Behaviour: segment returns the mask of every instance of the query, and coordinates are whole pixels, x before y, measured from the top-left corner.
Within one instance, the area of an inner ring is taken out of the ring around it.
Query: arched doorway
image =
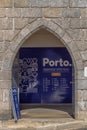
[[[63,43],[55,36],[51,33],[45,29],[42,28],[30,36],[22,45],[18,51],[14,61],[12,70],[13,72],[13,87],[14,85],[18,87],[19,87],[20,93],[20,103],[21,109],[38,108],[38,107],[43,108],[49,108],[68,112],[72,116],[74,112],[73,108],[74,106],[74,96],[73,92],[75,92],[73,83],[74,81],[74,71],[73,62],[71,57],[67,49]],[[37,83],[36,86],[32,89],[33,83]],[[32,77],[32,73],[34,74]]]
[[[67,49],[69,53],[72,58],[74,66],[75,74],[74,72],[75,79],[73,95],[73,104],[74,102],[73,108],[73,112],[76,119],[82,119],[82,118],[84,119],[83,115],[85,115],[85,112],[80,110],[79,101],[79,89],[80,83],[79,85],[80,78],[78,74],[79,74],[80,70],[83,70],[84,66],[80,52],[77,46],[73,40],[71,35],[67,33],[67,31],[62,28],[64,27],[60,26],[52,21],[44,18],[39,19],[41,18],[38,19],[30,24],[26,25],[12,40],[10,45],[6,51],[4,55],[2,70],[3,72],[7,70],[8,70],[10,74],[9,74],[7,79],[5,80],[4,81],[5,85],[7,86],[9,80],[9,86],[11,89],[12,85],[12,67],[14,62],[15,56],[16,56],[19,49],[28,38],[38,30],[42,28],[43,28],[49,31],[50,32],[59,39],[60,39]],[[11,117],[11,108],[10,97],[9,100],[9,105],[6,110],[9,112]],[[82,81],[84,80],[82,77]],[[9,89],[8,92],[9,94]]]

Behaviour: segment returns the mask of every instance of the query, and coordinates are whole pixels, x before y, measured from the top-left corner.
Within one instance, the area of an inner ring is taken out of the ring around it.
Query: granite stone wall
[[[79,119],[82,119],[87,118],[87,79],[84,75],[84,67],[87,66],[87,0],[0,0],[0,118],[10,118],[11,114],[11,108],[10,97],[9,92],[12,85],[12,66],[16,53],[23,43],[28,37],[41,28],[44,28],[52,33],[59,38],[69,51],[73,61],[75,69],[75,84],[74,82],[75,89],[74,91],[75,95],[74,100],[75,98],[74,104],[75,102],[75,117]]]

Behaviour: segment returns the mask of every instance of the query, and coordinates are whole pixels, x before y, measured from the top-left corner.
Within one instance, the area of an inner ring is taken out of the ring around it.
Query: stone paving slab
[[[2,128],[0,128],[0,130],[86,130],[87,128],[87,121],[77,120],[75,120],[71,118],[58,118],[60,119],[54,118],[52,119],[48,118],[50,119],[44,118],[45,119],[40,118],[42,119],[38,118],[36,119],[28,118],[30,119],[26,118],[28,119],[21,119],[16,123],[15,124],[14,120],[11,120],[2,122]]]

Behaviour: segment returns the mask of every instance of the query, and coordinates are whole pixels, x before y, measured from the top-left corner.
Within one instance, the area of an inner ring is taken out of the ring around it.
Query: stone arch
[[[73,61],[75,68],[75,69],[79,69],[78,67],[78,63],[75,61],[79,60],[80,64],[82,64],[82,61],[80,53],[75,43],[73,42],[72,38],[73,37],[69,35],[62,27],[50,20],[44,19],[39,19],[33,22],[34,23],[29,24],[18,33],[20,34],[17,34],[11,42],[11,44],[6,52],[5,52],[3,64],[3,70],[11,70],[12,68],[13,61],[16,54],[18,50],[26,39],[30,36],[35,32],[41,28],[44,28],[60,39],[61,41],[65,46],[68,50],[73,60]]]
[[[19,49],[24,42],[25,41],[35,32],[40,29],[43,28],[47,30],[60,39],[61,41],[65,46],[69,52],[72,58],[74,64],[75,72],[75,79],[78,79],[76,74],[76,70],[79,69],[83,69],[83,65],[81,56],[79,50],[76,45],[73,41],[72,36],[69,35],[62,27],[55,23],[51,20],[47,19],[43,18],[45,19],[38,19],[32,23],[27,25],[20,31],[18,35],[17,34],[11,42],[11,44],[8,49],[5,53],[3,63],[3,67],[2,69],[3,71],[8,70],[10,72],[11,72],[14,59]],[[76,100],[75,103],[76,105]],[[75,112],[77,113],[76,110]],[[11,75],[10,76],[11,78]],[[11,83],[11,80],[10,81]],[[75,84],[76,86],[76,83]]]

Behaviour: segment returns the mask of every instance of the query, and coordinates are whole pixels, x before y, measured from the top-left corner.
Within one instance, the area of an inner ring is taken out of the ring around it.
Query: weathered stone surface
[[[54,126],[46,126],[44,127],[45,126],[37,128],[39,130],[55,130],[57,128]]]
[[[86,101],[87,101],[87,90],[83,90],[83,100]],[[86,103],[86,105],[87,105],[87,104]]]
[[[9,71],[0,71],[0,80],[11,80],[11,72]]]
[[[4,61],[3,60],[4,53],[2,52],[0,52],[0,61]]]
[[[83,90],[83,89],[87,90],[87,80],[77,80],[78,89],[77,87],[77,89]]]
[[[24,17],[42,17],[42,9],[40,8],[22,8],[21,11],[21,16]]]
[[[77,90],[77,95],[76,93],[77,99],[79,102],[82,101],[83,101],[83,93],[84,95],[83,90]]]
[[[86,103],[84,101],[80,101],[79,103],[78,101],[78,109],[81,111],[85,111],[86,109]]]
[[[13,0],[0,0],[0,8],[6,8],[13,7]]]
[[[80,13],[80,9],[78,8],[64,8],[63,13],[63,17],[70,18],[79,18],[81,14]]]
[[[82,19],[77,18],[73,18],[72,20],[71,18],[70,26],[71,28],[76,29],[87,29],[87,19],[86,18]],[[77,25],[77,23],[78,23],[78,24]]]
[[[5,41],[12,41],[15,36],[19,33],[19,30],[4,30],[3,33],[4,37],[3,35]]]
[[[77,73],[77,79],[86,79],[86,77],[84,77],[84,70],[78,70]]]
[[[78,60],[77,62],[76,60],[76,64],[77,70],[83,70],[84,67],[83,64],[82,60]]]
[[[81,16],[82,18],[87,17],[87,8],[83,8],[79,9],[81,10]]]
[[[11,60],[12,62],[13,53],[10,49],[9,51],[6,51],[5,55],[4,53],[5,57],[3,63],[3,70],[9,70],[7,71],[11,70],[12,65]]]
[[[57,33],[59,37],[63,37],[65,33],[64,30],[62,30],[60,26],[56,28],[58,29],[55,30],[55,33]]]
[[[87,0],[70,0],[70,7],[87,7]]]
[[[68,28],[67,31],[74,41],[72,42],[75,42],[76,45],[77,40],[79,40],[78,42],[79,44],[79,41],[83,42],[80,40],[84,39],[84,32],[80,29],[72,29]]]
[[[84,61],[87,61],[87,50],[85,51],[81,51],[81,55]]]
[[[77,116],[78,119],[82,119],[82,120],[87,118],[87,112],[85,111],[78,111]],[[84,127],[83,130],[85,130]]]
[[[2,110],[9,110],[9,103],[5,102],[0,102],[0,114]]]
[[[83,19],[81,19],[80,22],[80,28],[85,29],[87,29],[87,19],[85,18]]]
[[[83,37],[83,40],[87,40],[87,29],[83,29],[83,35],[84,33]]]
[[[0,30],[8,30],[13,28],[13,19],[11,18],[0,18]]]
[[[0,88],[3,89],[7,89],[11,88],[11,81],[9,80],[0,80]]]
[[[9,102],[10,98],[10,90],[8,89],[3,89],[3,102]]]
[[[5,47],[4,42],[0,42],[0,52],[4,52],[5,51]]]
[[[6,15],[6,8],[0,8],[0,17],[5,17]]]
[[[49,0],[31,0],[31,6],[34,7],[48,7],[49,5]]]
[[[19,8],[7,8],[6,11],[6,17],[21,17],[21,9]]]
[[[14,0],[14,7],[19,8],[23,8],[21,7],[25,8],[28,8],[30,5],[30,0]]]
[[[42,11],[44,17],[61,17],[62,15],[62,8],[43,8]]]
[[[72,41],[72,43],[71,41],[69,45],[68,43],[68,45],[70,49],[70,51],[71,49],[73,53],[77,51],[78,49],[74,41]],[[76,55],[76,54],[75,53],[75,55]]]
[[[50,3],[49,3],[51,7],[65,7],[69,6],[69,0],[49,0]]]
[[[80,29],[80,19],[78,18],[75,18],[71,19],[70,23],[70,27],[74,29]],[[77,25],[77,23],[78,23],[78,24]]]
[[[64,43],[68,43],[72,42],[72,38],[70,37],[68,33],[65,33],[65,34],[62,39],[66,42]]]
[[[0,101],[4,100],[3,99],[3,92],[1,88],[0,90]]]
[[[75,41],[75,42],[78,47],[80,51],[83,51],[87,49],[87,41],[80,40],[82,41]]]
[[[74,51],[76,52],[73,52],[74,59],[76,60],[80,60],[81,59],[81,55],[79,51]]]
[[[14,21],[14,28],[17,29],[21,29],[27,25],[28,23],[28,18],[15,18]]]
[[[0,42],[4,41],[3,40],[3,31],[0,31]]]

